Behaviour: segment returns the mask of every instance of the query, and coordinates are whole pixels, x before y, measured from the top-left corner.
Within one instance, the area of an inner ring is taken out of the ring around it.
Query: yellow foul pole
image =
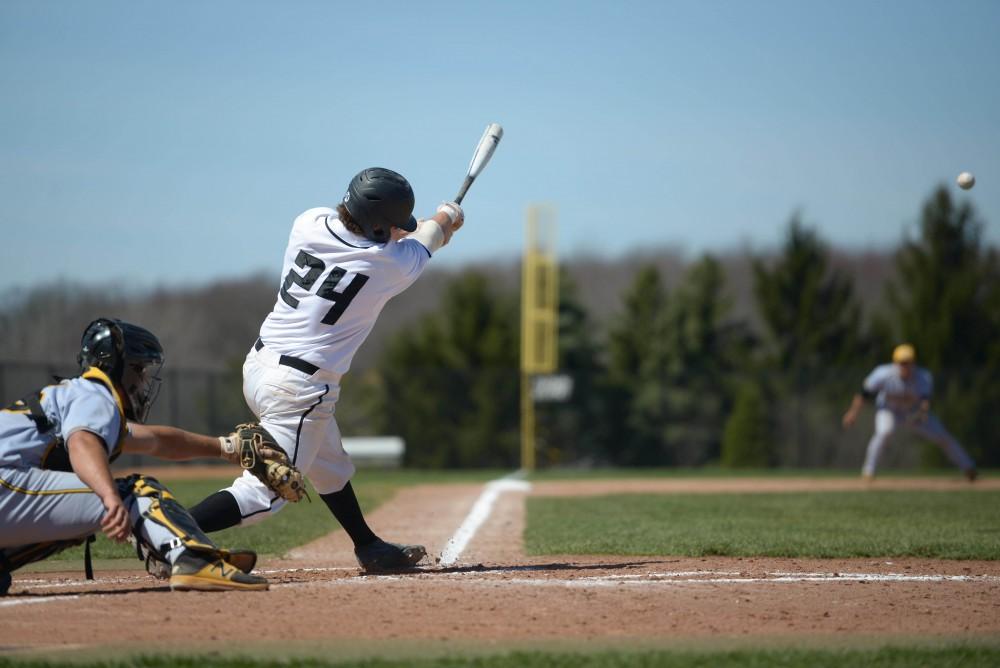
[[[521,339],[521,464],[523,469],[530,471],[536,468],[536,435],[535,402],[532,385],[535,375],[553,373],[557,367],[558,311],[558,267],[555,254],[555,211],[550,207],[534,205],[527,209],[525,243],[522,264]]]

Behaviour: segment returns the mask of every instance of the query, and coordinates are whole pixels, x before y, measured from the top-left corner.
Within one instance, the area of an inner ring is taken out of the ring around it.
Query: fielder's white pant
[[[0,548],[15,547],[44,542],[79,539],[101,531],[101,520],[106,511],[100,499],[75,473],[45,470],[29,467],[0,467]],[[142,536],[154,546],[172,563],[183,550],[183,546],[170,547],[175,537],[169,530],[153,521],[142,521],[142,513],[149,509],[154,499],[126,494],[122,500],[129,514],[131,527],[138,525]]]
[[[869,442],[862,471],[865,476],[873,476],[882,452],[892,435],[897,429],[905,428],[936,444],[954,464],[962,470],[967,471],[975,467],[973,460],[933,414],[927,416],[926,420],[919,421],[914,414],[898,413],[886,408],[877,409],[875,416],[875,431]]]
[[[353,463],[343,447],[334,412],[340,389],[338,374],[322,370],[310,375],[297,369],[278,364],[279,356],[265,346],[258,351],[251,347],[243,368],[244,396],[249,407],[301,471],[308,477],[319,495],[341,491],[356,471]],[[286,503],[247,471],[225,490],[232,494],[239,505],[244,525],[256,523],[281,509]]]

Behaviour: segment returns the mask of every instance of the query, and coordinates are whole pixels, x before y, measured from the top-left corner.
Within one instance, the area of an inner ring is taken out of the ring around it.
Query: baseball
[[[973,174],[969,172],[963,172],[958,175],[956,181],[958,186],[965,190],[971,189],[975,184],[975,178]]]

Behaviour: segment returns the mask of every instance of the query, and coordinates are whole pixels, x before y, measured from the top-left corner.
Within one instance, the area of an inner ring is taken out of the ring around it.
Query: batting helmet
[[[415,201],[413,190],[405,178],[392,170],[381,168],[368,168],[358,173],[351,181],[342,203],[368,239],[382,244],[390,239],[391,227],[398,227],[407,231],[415,231],[416,221],[412,214]]]
[[[82,372],[91,367],[99,368],[124,392],[126,399],[125,413],[127,418],[139,422],[144,422],[159,390],[160,383],[159,372],[163,363],[163,349],[155,335],[145,328],[118,320],[100,318],[89,324],[82,335],[81,348],[77,359]]]

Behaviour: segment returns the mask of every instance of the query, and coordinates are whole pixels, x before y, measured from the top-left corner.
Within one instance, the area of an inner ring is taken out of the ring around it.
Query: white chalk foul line
[[[0,599],[0,607],[6,607],[29,604],[40,603],[44,603],[58,601],[63,601],[80,598],[78,595],[73,595],[69,596],[47,597]]]
[[[483,577],[492,574],[508,574],[513,571],[502,570],[462,573],[428,571],[418,576],[387,575],[292,583],[278,583],[275,587],[311,587],[370,586],[378,582],[411,582],[416,578],[441,578],[463,584],[497,587],[519,586],[536,587],[593,588],[629,588],[713,585],[766,585],[814,583],[835,584],[878,582],[947,584],[952,583],[1000,584],[1000,576],[984,575],[918,575],[893,573],[810,573],[770,572],[755,577],[729,571],[684,571],[628,575],[591,576],[575,578],[507,578]]]
[[[456,562],[483,523],[487,520],[493,509],[494,504],[502,493],[506,491],[530,491],[530,483],[519,479],[519,473],[515,473],[493,481],[489,482],[456,532],[446,545],[441,555],[440,566],[451,566]]]

